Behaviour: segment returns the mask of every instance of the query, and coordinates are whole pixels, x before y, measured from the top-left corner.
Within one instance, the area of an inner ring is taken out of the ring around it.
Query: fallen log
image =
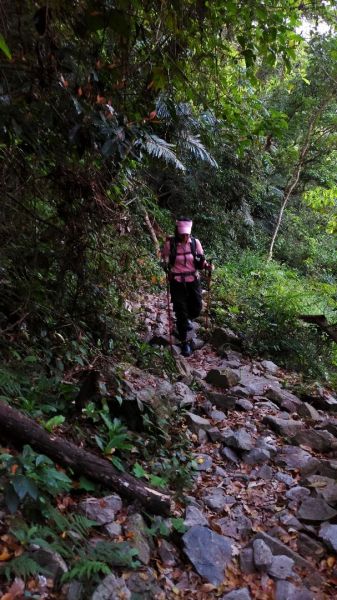
[[[299,315],[299,319],[304,321],[308,323],[311,323],[322,329],[330,337],[337,343],[337,326],[329,323],[324,315]]]
[[[97,456],[56,435],[50,434],[33,420],[27,417],[17,410],[0,401],[0,434],[14,445],[30,444],[33,449],[46,455],[62,466],[71,468],[75,472],[81,474],[110,488],[130,500],[137,500],[150,512],[160,514],[170,514],[170,495],[149,487],[143,482],[128,474],[120,473],[108,461]]]

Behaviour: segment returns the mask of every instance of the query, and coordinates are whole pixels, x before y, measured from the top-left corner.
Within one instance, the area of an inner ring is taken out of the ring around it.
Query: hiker
[[[192,220],[184,217],[179,217],[176,222],[175,235],[167,238],[162,251],[162,256],[168,275],[170,287],[171,298],[176,317],[176,321],[178,336],[181,342],[182,355],[186,357],[191,355],[193,351],[191,344],[187,339],[187,333],[194,328],[191,321],[199,316],[202,308],[202,302],[199,271],[203,269],[207,269],[211,271],[213,267],[205,259],[200,241],[191,236],[192,224]]]

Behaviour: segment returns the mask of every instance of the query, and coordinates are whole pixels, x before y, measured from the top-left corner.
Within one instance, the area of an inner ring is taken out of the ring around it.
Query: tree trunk
[[[269,250],[267,262],[271,261],[273,257],[273,251],[275,243],[282,221],[284,211],[292,194],[296,188],[299,181],[301,172],[304,164],[306,155],[309,149],[313,132],[316,122],[329,100],[328,97],[318,108],[309,121],[309,125],[300,153],[298,161],[287,185],[284,194],[284,199],[281,206],[277,221],[272,238]]]
[[[12,407],[0,402],[0,431],[2,436],[15,445],[29,444],[34,449],[48,456],[59,464],[72,469],[76,472],[105,485],[130,500],[138,500],[150,512],[167,515],[170,511],[170,495],[149,487],[143,482],[127,474],[118,472],[109,462],[55,435],[47,433],[41,426]]]
[[[160,247],[156,233],[151,223],[150,219],[146,210],[144,206],[142,206],[144,217],[145,222],[151,237],[154,244],[155,249],[157,258],[159,259],[161,254]]]

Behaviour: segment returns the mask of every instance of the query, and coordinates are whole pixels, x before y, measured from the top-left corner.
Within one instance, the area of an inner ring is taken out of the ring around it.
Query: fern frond
[[[5,564],[1,565],[0,570],[0,574],[3,573],[7,580],[11,580],[13,576],[18,577],[26,581],[28,578],[37,574],[46,573],[47,575],[47,570],[40,566],[36,561],[26,554],[23,554],[18,557],[14,558]]]
[[[133,559],[138,556],[138,552],[135,548],[131,548],[127,542],[109,542],[102,540],[97,543],[90,551],[89,556],[94,560],[102,561],[114,566],[122,566],[131,568],[135,568],[139,566],[139,561]]]
[[[180,139],[180,142],[183,148],[188,152],[198,159],[207,162],[214,167],[218,169],[218,164],[208,151],[205,148],[200,139],[199,135],[184,134]]]
[[[17,379],[17,376],[5,368],[0,368],[0,393],[6,396],[17,396],[21,395],[21,386]]]
[[[74,513],[69,516],[69,524],[68,529],[85,538],[87,537],[89,531],[94,527],[99,526],[99,523],[93,520],[88,519],[86,516],[79,514],[74,514]]]
[[[168,120],[175,117],[174,103],[168,101],[162,97],[159,97],[156,104],[156,111],[157,117],[161,120]],[[172,115],[172,110],[174,110],[174,112]]]
[[[176,146],[170,144],[161,138],[153,134],[147,134],[144,141],[142,145],[145,150],[149,155],[159,159],[163,160],[167,163],[171,163],[178,169],[184,171],[186,170],[185,166],[181,163],[172,149]]]
[[[62,576],[62,583],[64,583],[75,579],[79,579],[92,580],[95,575],[102,573],[105,575],[109,575],[111,573],[111,569],[103,562],[96,560],[92,560],[85,558],[79,560],[71,569]]]

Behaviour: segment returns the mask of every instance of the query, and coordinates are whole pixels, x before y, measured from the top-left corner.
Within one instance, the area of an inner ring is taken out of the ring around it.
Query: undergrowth
[[[324,314],[329,321],[335,322],[337,305],[335,284],[323,282],[316,278],[303,277],[295,270],[274,261],[267,263],[265,257],[248,250],[234,257],[217,270],[213,287],[213,308],[215,320],[218,325],[227,325],[242,335],[246,352],[271,357],[287,368],[303,371],[307,377],[319,377],[328,382],[334,380],[337,365],[336,354],[331,340],[311,325],[306,324],[300,319],[300,315]]]

